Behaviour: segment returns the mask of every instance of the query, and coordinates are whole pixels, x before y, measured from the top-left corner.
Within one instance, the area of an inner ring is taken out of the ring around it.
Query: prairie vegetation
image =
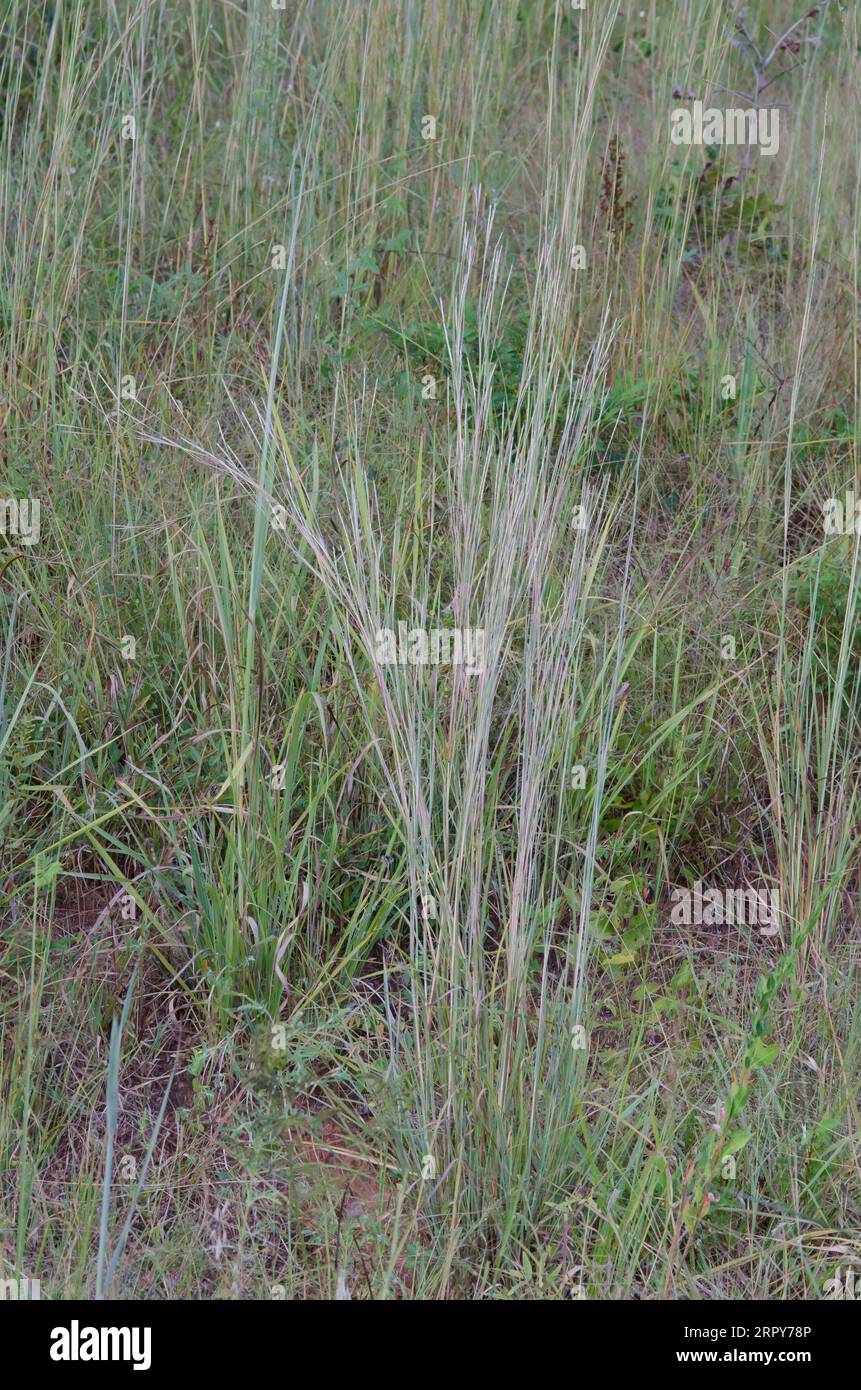
[[[0,558],[0,1276],[39,1278],[47,1298],[808,1299],[859,1258],[859,562],[857,533],[826,534],[822,510],[859,481],[859,31],[857,6],[771,0],[735,5],[488,0],[189,0],[7,1],[0,24],[0,236],[0,499],[40,501],[37,542],[7,508]],[[671,115],[679,105],[752,106],[780,109],[778,150],[673,144]],[[671,920],[674,889],[776,894],[774,925]],[[421,660],[421,634],[481,631],[481,661]],[[382,629],[416,642],[406,660],[380,658]]]

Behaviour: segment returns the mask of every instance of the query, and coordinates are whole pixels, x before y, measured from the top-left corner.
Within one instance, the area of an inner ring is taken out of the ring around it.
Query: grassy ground
[[[0,540],[0,1276],[41,1278],[44,1297],[219,1298],[806,1298],[859,1257],[859,569],[855,535],[824,535],[824,500],[859,491],[859,26],[855,5],[820,5],[769,55],[804,9],[788,0],[733,4],[422,0],[185,0],[181,3],[8,0],[1,23],[0,499],[39,499],[39,542],[8,525]],[[781,109],[778,153],[671,143],[671,111],[679,105],[747,106],[752,92]],[[779,929],[674,922],[672,890],[700,883],[722,890],[759,885],[779,893]],[[484,666],[384,664],[378,630],[482,630]]]

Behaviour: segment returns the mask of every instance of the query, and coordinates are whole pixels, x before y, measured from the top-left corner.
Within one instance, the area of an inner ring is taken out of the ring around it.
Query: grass
[[[782,120],[776,156],[671,144],[670,111],[690,99],[745,105],[752,43],[768,51],[802,13],[788,0],[749,4],[741,45],[733,5],[407,4],[408,0],[87,5],[10,0],[1,25],[0,499],[40,499],[38,544],[7,524],[0,538],[0,1275],[40,1279],[45,1297],[809,1299],[859,1260],[859,709],[857,536],[823,533],[824,502],[859,487],[858,20],[853,6],[818,5],[767,69]],[[672,922],[671,891],[696,884],[777,889],[780,929]],[[482,667],[385,662],[379,632],[482,630]]]

